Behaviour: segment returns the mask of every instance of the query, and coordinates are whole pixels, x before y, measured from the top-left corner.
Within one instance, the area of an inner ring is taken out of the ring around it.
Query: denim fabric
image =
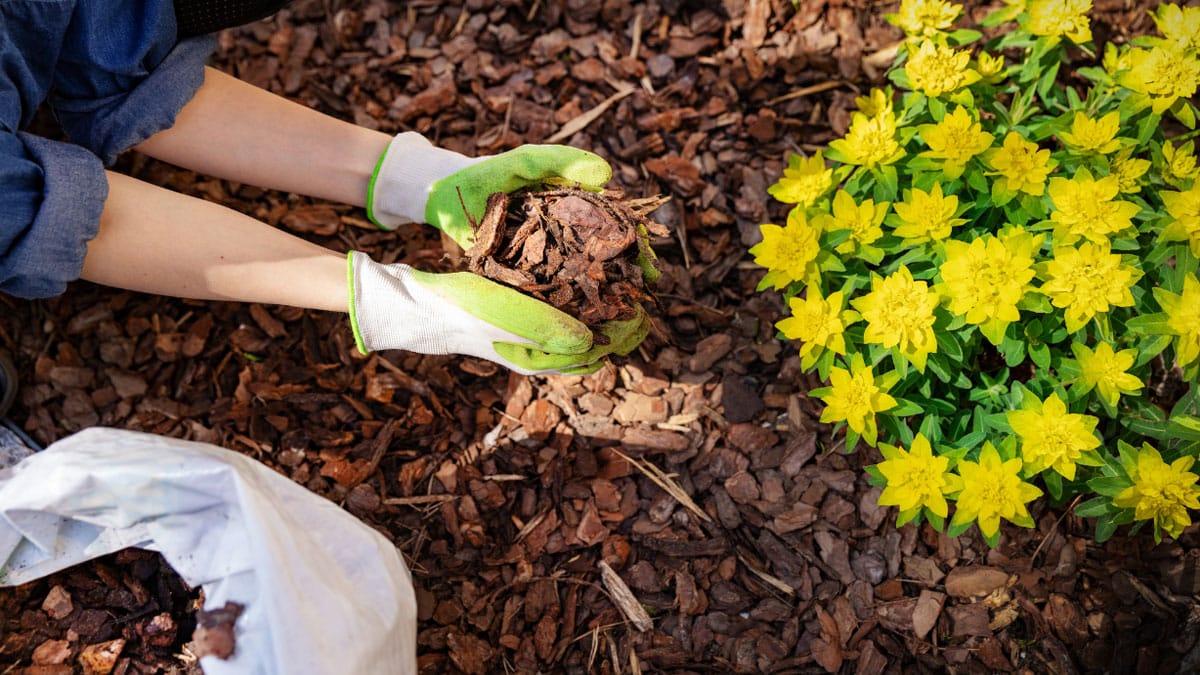
[[[125,150],[173,124],[178,111],[189,101],[203,80],[203,66],[216,42],[208,36],[177,42],[173,2],[167,0],[0,0],[0,291],[23,298],[48,297],[62,293],[68,283],[79,276],[88,240],[95,236],[108,187],[103,166]],[[52,141],[22,132],[42,102],[49,104],[71,142]]]

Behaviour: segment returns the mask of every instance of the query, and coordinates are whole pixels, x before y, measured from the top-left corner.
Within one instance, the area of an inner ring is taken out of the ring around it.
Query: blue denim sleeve
[[[174,17],[167,2],[148,2],[144,4],[166,9],[164,15],[147,10],[140,15],[143,24],[139,32],[112,25],[102,16],[76,16],[66,40],[49,102],[69,138],[98,155],[106,164],[114,161],[116,156],[154,134],[173,125],[177,114],[193,96],[203,81],[205,63],[215,47],[215,37],[205,36],[185,40],[176,44]],[[81,3],[77,12],[103,15],[94,9],[109,2]],[[111,41],[112,31],[131,39]]]
[[[173,3],[160,0],[89,0],[81,2],[6,2],[0,5],[0,292],[26,298],[58,296],[81,272],[88,242],[96,235],[108,188],[102,164],[175,122],[175,117],[203,82],[203,66],[216,45],[214,37],[201,37],[177,42]],[[72,143],[57,142],[18,131],[48,92],[47,100]],[[47,42],[42,46],[34,43],[39,34]]]
[[[50,297],[61,294],[69,283],[79,277],[88,241],[95,236],[107,191],[107,181],[100,159],[84,148],[27,134],[0,130],[0,291],[21,298]]]

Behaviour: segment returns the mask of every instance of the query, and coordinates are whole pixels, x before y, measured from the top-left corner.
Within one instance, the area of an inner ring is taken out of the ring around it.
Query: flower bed
[[[784,225],[762,224],[762,241],[749,250],[767,271],[758,289],[782,291],[792,314],[776,324],[783,338],[798,341],[801,366],[829,383],[811,393],[826,403],[821,420],[844,426],[846,447],[877,446],[884,460],[867,469],[874,483],[883,487],[880,504],[899,507],[898,524],[926,521],[956,537],[974,524],[993,546],[1002,520],[1032,527],[1028,505],[1038,498],[1072,504],[1077,515],[1096,518],[1096,539],[1104,540],[1124,523],[1153,524],[1155,537],[1176,536],[1190,523],[1189,509],[1200,508],[1200,478],[1190,470],[1200,447],[1200,406],[1195,385],[1200,368],[1200,186],[1193,145],[1198,110],[1190,99],[1200,83],[1200,9],[1161,5],[1153,16],[1162,36],[1138,38],[1126,46],[1105,45],[1101,65],[1062,73],[1071,53],[1092,53],[1088,0],[1017,0],[982,21],[998,34],[985,42],[979,30],[953,29],[962,7],[939,0],[904,0],[890,20],[909,36],[888,75],[894,86],[861,97],[846,134],[810,157],[792,156],[770,195],[793,206]]]

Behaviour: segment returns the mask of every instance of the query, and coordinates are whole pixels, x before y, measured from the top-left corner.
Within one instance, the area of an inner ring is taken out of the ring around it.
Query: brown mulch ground
[[[1146,535],[1092,544],[1088,522],[1042,506],[1035,530],[1008,530],[994,551],[973,533],[951,541],[926,528],[895,528],[860,469],[880,458],[871,450],[845,454],[823,425],[792,347],[773,339],[780,298],[753,292],[762,273],[745,255],[760,225],[783,215],[766,194],[790,151],[815,149],[845,130],[854,96],[880,80],[899,32],[881,19],[896,3],[748,0],[365,2],[298,1],[274,19],[222,35],[217,66],[331,114],[391,132],[414,128],[447,147],[478,155],[551,139],[596,151],[614,163],[615,185],[631,196],[673,196],[654,216],[674,233],[655,242],[665,268],[654,332],[638,352],[585,378],[522,378],[482,361],[394,352],[358,356],[343,316],[287,308],[171,300],[77,284],[63,297],[33,304],[0,296],[0,346],[13,352],[27,384],[13,416],[44,444],[93,424],[122,427],[215,443],[251,455],[348,509],[392,538],[410,562],[419,591],[421,671],[618,673],[1193,672],[1200,666],[1200,530],[1156,547]],[[139,177],[231,206],[338,250],[351,248],[437,270],[449,266],[436,231],[412,225],[395,234],[377,232],[358,210],[224,182],[130,156],[122,166]],[[38,593],[0,590],[0,672],[45,673],[13,655],[54,585],[45,582]],[[1121,39],[1151,30],[1140,9],[1101,0],[1097,40]],[[648,627],[619,610],[602,567],[614,569],[651,619]],[[44,652],[71,664],[92,638],[78,636]]]

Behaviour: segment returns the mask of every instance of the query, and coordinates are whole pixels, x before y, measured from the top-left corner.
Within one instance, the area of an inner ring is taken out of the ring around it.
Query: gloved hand
[[[477,221],[483,216],[489,194],[496,192],[512,192],[523,187],[540,186],[546,183],[577,184],[585,188],[602,188],[610,179],[613,171],[606,161],[593,153],[563,145],[524,145],[499,155],[470,158],[459,153],[435,147],[417,132],[405,132],[396,136],[377,163],[368,188],[367,215],[378,226],[390,230],[405,222],[427,222],[444,232],[466,250],[472,244],[473,232],[468,214]]]
[[[350,251],[348,258],[351,326],[361,353],[384,349],[402,349],[425,354],[461,354],[486,359],[523,374],[586,374],[599,369],[608,354],[626,355],[640,344],[649,331],[649,320],[643,311],[628,321],[611,321],[599,330],[606,337],[595,340],[592,332],[582,323],[547,304],[478,275],[465,272],[442,274],[426,273],[403,264],[381,265],[362,252]]]

